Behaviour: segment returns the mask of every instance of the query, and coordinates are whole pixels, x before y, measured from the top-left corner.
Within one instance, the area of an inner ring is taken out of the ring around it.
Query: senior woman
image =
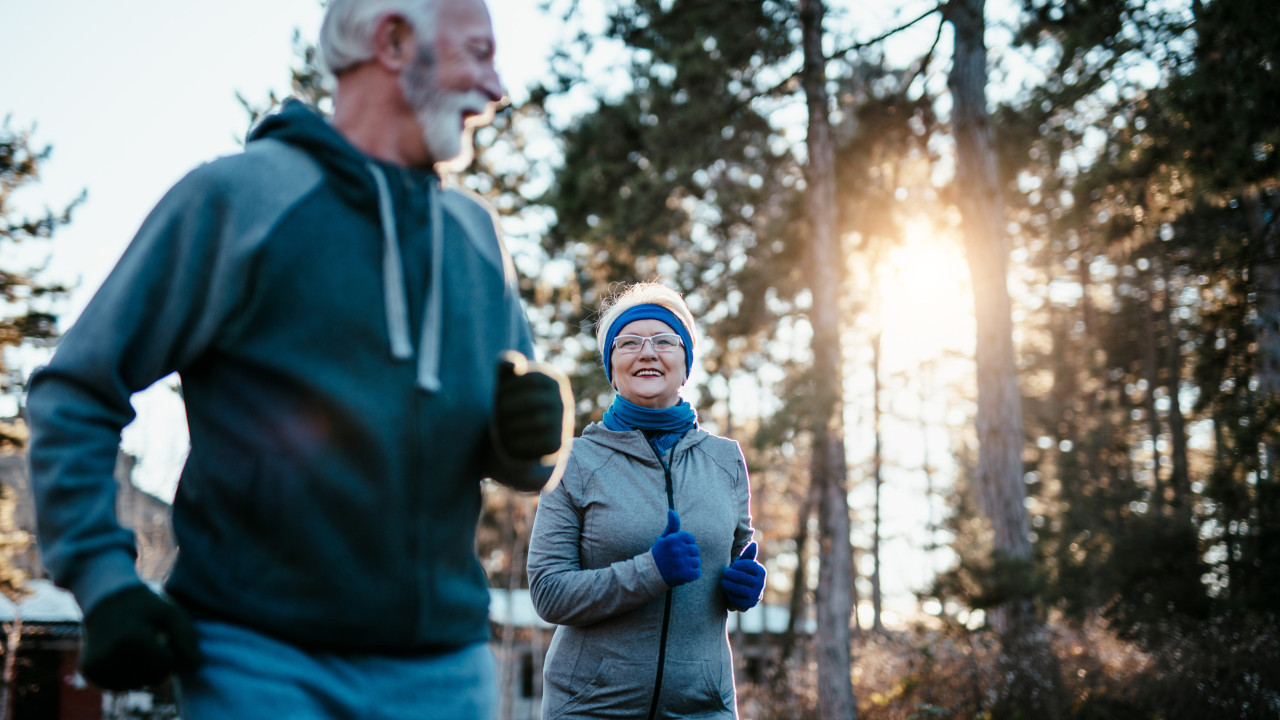
[[[747,610],[761,599],[766,571],[756,560],[746,467],[738,443],[700,430],[694,408],[679,395],[692,365],[695,342],[694,318],[678,293],[655,283],[640,283],[620,293],[604,311],[596,332],[607,379],[618,394],[600,422],[589,425],[574,443],[561,485],[540,499],[527,559],[534,608],[544,620],[558,625],[544,665],[543,717],[549,720],[584,718],[737,718],[733,669],[726,629],[727,610]]]

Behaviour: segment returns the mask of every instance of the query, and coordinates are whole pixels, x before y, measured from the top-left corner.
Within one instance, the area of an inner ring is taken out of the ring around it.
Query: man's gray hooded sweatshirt
[[[575,441],[561,485],[539,499],[527,562],[532,598],[537,611],[544,620],[557,624],[544,667],[544,717],[548,720],[619,718],[735,718],[736,708],[732,663],[726,629],[727,607],[719,584],[723,571],[752,538],[748,477],[739,444],[694,428],[668,454],[669,473],[641,431],[614,432],[595,422]],[[700,579],[671,589],[664,581],[649,550],[666,527],[669,506],[679,513],[681,530],[693,533],[700,552],[702,571]]]
[[[532,355],[531,335],[490,212],[462,193],[442,190],[436,174],[369,160],[310,109],[293,100],[254,131],[244,153],[201,166],[177,184],[155,208],[106,282],[29,387],[30,458],[43,557],[56,583],[71,590],[87,613],[106,595],[136,583],[134,535],[116,522],[113,475],[120,431],[133,417],[129,396],[175,370],[181,379],[192,441],[174,501],[174,528],[180,551],[166,589],[196,614],[232,621],[302,645],[333,649],[402,651],[443,649],[487,640],[488,583],[473,551],[482,476],[534,491],[548,480],[550,468],[499,461],[490,433],[497,358],[506,348]]]

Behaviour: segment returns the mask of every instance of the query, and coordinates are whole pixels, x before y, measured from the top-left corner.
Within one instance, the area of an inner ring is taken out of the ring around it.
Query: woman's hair
[[[318,40],[320,66],[330,74],[336,76],[357,65],[373,58],[373,36],[379,19],[388,14],[401,14],[414,26],[416,43],[421,47],[430,47],[434,40],[434,29],[439,0],[330,0],[323,19]]]
[[[638,305],[652,304],[661,306],[669,310],[683,323],[693,345],[696,346],[697,338],[694,319],[687,305],[679,293],[665,286],[652,282],[640,282],[627,287],[603,302],[596,328],[596,339],[599,352],[604,356],[610,327],[623,312]],[[696,348],[690,347],[690,352]]]

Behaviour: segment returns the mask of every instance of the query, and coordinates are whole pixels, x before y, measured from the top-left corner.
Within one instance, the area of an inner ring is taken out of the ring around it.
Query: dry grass
[[[1075,626],[1055,624],[1047,630],[1053,663],[1059,668],[1064,707],[1060,716],[1074,720],[1207,720],[1280,718],[1280,619],[1272,617],[1231,624],[1225,621],[1208,623],[1189,631],[1166,628],[1161,648],[1149,651],[1117,636],[1098,619]],[[992,633],[955,627],[917,627],[910,630],[880,634],[863,633],[854,643],[854,664],[851,671],[860,720],[922,720],[930,718],[1005,720],[1037,720],[1015,710],[1002,717],[995,709],[1011,678],[1003,671],[1000,642]],[[769,682],[739,687],[739,706],[742,720],[820,720],[816,710],[815,667],[799,661]]]

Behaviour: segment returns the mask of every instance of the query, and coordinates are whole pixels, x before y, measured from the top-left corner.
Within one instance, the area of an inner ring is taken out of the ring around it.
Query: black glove
[[[199,656],[195,629],[189,617],[181,608],[142,585],[133,585],[110,594],[96,605],[84,619],[84,642],[81,660],[81,674],[92,683],[107,690],[131,690],[157,684],[173,673],[192,669],[198,664]]]
[[[509,350],[499,359],[494,408],[495,442],[508,457],[520,461],[533,462],[558,452],[572,431],[572,401],[567,380],[562,373],[549,366],[541,365],[530,367],[528,361],[519,353]]]

